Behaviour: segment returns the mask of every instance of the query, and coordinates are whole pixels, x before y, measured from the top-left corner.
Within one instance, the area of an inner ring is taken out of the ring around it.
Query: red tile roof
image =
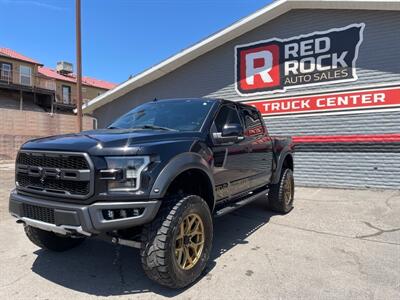
[[[76,81],[75,77],[65,76],[58,73],[54,70],[43,66],[38,68],[38,73],[47,77],[60,80],[72,82],[76,82]]]
[[[42,65],[42,64],[32,59],[17,52],[11,49],[5,48],[0,48],[0,56],[4,56],[16,59],[27,62],[35,64]]]
[[[82,80],[83,84],[91,86],[93,86],[105,89],[111,89],[118,85],[117,84],[109,82],[102,80],[97,79],[89,77],[83,76]]]
[[[76,75],[74,74],[65,75],[57,73],[56,71],[47,67],[39,67],[38,72],[43,75],[47,77],[59,80],[61,80],[69,82],[76,83]],[[117,85],[106,81],[84,76],[82,78],[82,84],[87,86],[91,86],[104,89],[111,89],[113,88]]]
[[[39,65],[38,72],[43,75],[50,78],[61,80],[69,82],[76,83],[76,74],[63,75],[58,73],[54,70],[44,66],[40,63],[11,49],[7,48],[0,48],[0,56],[4,56],[20,60]],[[91,86],[108,90],[114,88],[116,84],[102,80],[97,79],[83,76],[82,79],[82,83],[87,86]]]

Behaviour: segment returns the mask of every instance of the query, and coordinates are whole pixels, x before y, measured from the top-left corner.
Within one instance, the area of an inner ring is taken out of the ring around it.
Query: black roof
[[[161,101],[163,102],[167,102],[184,101],[182,100],[191,101],[202,101],[215,102],[219,102],[223,104],[227,104],[232,103],[240,106],[247,107],[255,109],[254,107],[240,102],[228,100],[220,98],[210,98],[202,97],[204,98],[198,97],[200,98],[178,98],[158,99],[154,99],[153,102]]]

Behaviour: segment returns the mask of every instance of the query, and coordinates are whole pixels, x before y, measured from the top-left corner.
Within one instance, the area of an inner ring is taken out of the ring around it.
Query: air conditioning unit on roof
[[[64,74],[68,74],[73,72],[73,64],[65,61],[59,61],[61,62],[57,62],[57,64],[56,69],[58,73]]]

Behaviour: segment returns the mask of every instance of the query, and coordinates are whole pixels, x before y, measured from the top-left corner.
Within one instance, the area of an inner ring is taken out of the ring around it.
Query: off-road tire
[[[205,268],[211,252],[213,235],[213,225],[210,210],[206,202],[200,197],[196,195],[190,195],[183,197],[178,197],[174,200],[168,199],[163,200],[163,203],[156,218],[150,223],[144,226],[141,240],[142,244],[140,252],[142,266],[147,276],[152,280],[164,286],[171,288],[182,288],[192,283],[199,278],[202,272]],[[200,218],[204,226],[204,246],[200,257],[197,262],[191,269],[187,270],[180,268],[177,262],[174,251],[176,238],[178,233],[180,224],[186,216],[196,213]]]
[[[30,226],[26,225],[24,228],[26,235],[32,243],[43,249],[59,252],[66,251],[75,247],[81,244],[84,240],[84,238],[78,238],[66,237],[58,235],[52,232],[46,231]]]
[[[282,170],[279,182],[276,184],[272,184],[269,191],[268,198],[268,209],[276,212],[285,214],[291,211],[293,207],[294,193],[294,182],[293,171],[288,168]],[[284,196],[287,191],[288,183],[291,187],[290,192],[290,199]]]

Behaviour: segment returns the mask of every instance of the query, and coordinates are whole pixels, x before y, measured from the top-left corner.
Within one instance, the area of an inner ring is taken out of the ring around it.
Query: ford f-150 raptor
[[[213,216],[223,215],[256,199],[263,198],[267,207],[282,214],[292,210],[294,197],[293,160],[293,146],[291,138],[272,138],[268,133],[261,115],[254,107],[224,100],[208,99],[174,99],[170,100],[157,100],[138,106],[115,121],[108,128],[36,139],[27,142],[21,147],[16,160],[16,187],[10,194],[9,211],[24,227],[26,235],[33,243],[42,248],[55,251],[64,251],[79,245],[88,237],[103,238],[118,244],[140,248],[141,263],[148,277],[163,285],[174,288],[184,287],[195,281],[205,268],[211,252],[213,236]]]

